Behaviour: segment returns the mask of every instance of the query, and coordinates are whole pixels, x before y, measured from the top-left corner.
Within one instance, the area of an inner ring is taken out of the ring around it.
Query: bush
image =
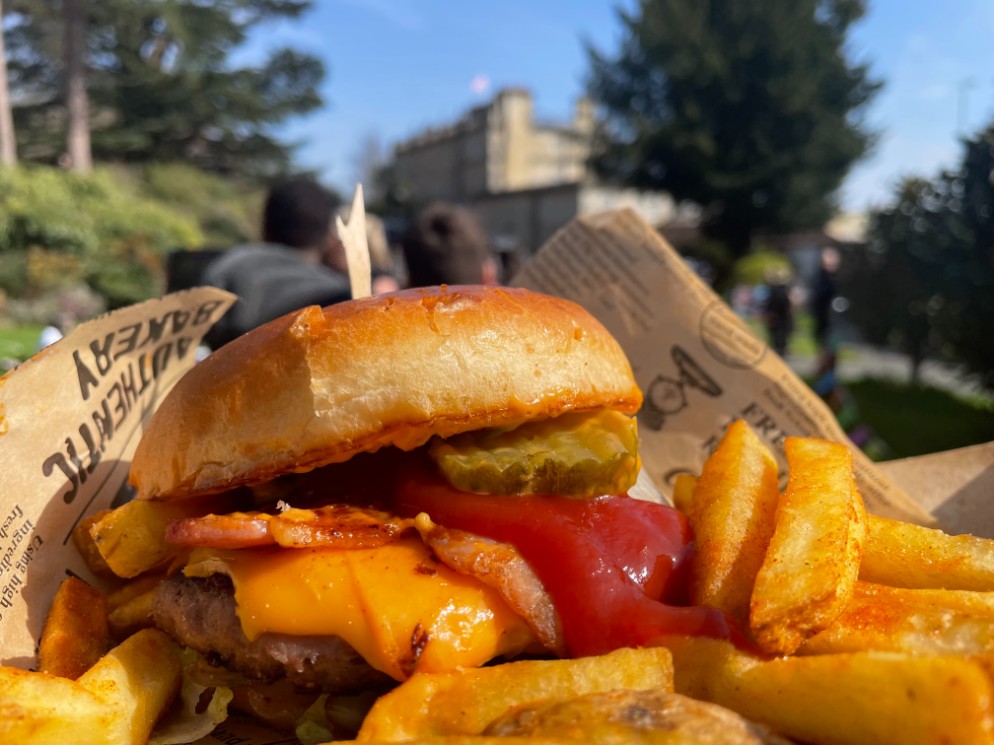
[[[192,248],[203,244],[203,235],[196,221],[162,204],[134,194],[107,170],[81,175],[44,167],[0,168],[0,257],[0,287],[13,298],[35,298],[79,282],[80,278],[103,295],[111,308],[159,295],[163,286],[162,257],[173,248]]]
[[[259,232],[259,217],[265,192],[256,184],[245,184],[202,171],[185,164],[152,164],[143,168],[140,174],[141,187],[146,195],[197,221],[204,235],[205,245],[223,248],[256,239]]]

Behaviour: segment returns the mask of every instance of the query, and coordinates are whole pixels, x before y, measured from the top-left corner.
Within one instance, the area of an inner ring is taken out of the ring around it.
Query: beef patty
[[[177,574],[159,584],[153,601],[152,616],[155,624],[182,644],[200,653],[209,663],[239,673],[252,680],[269,683],[285,679],[297,688],[328,693],[352,692],[391,683],[389,676],[372,668],[350,645],[338,636],[296,636],[266,632],[250,642],[245,635],[236,613],[233,584],[228,576],[218,574],[205,578],[193,578]]]

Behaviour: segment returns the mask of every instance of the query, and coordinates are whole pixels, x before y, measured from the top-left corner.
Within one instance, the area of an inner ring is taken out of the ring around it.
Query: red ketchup
[[[622,647],[646,646],[665,634],[729,638],[732,634],[724,614],[713,608],[673,604],[686,602],[686,579],[692,534],[683,514],[672,508],[623,496],[577,499],[559,496],[492,496],[460,492],[439,478],[427,479],[421,475],[402,480],[395,505],[401,514],[427,513],[435,523],[514,545],[543,582],[561,618],[566,645],[571,656],[597,655]]]

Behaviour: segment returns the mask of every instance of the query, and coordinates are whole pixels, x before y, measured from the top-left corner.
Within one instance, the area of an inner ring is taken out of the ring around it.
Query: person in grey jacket
[[[297,177],[271,187],[265,202],[262,225],[262,242],[234,247],[212,262],[202,276],[205,283],[234,293],[240,298],[205,337],[209,346],[214,350],[258,326],[294,310],[313,304],[324,306],[350,299],[351,295],[344,250],[334,231],[333,217],[340,203],[336,196],[310,178]]]

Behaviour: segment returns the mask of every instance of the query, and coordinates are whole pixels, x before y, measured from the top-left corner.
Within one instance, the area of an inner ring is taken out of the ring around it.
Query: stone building
[[[456,202],[473,208],[497,247],[528,253],[534,250],[573,217],[627,206],[638,210],[651,224],[662,225],[676,214],[672,199],[666,194],[614,188],[596,184],[587,167],[594,125],[593,103],[583,97],[576,103],[571,123],[553,124],[536,121],[530,92],[517,87],[501,90],[489,103],[475,107],[452,125],[427,130],[395,146],[393,166],[394,178],[419,204],[439,200]]]

